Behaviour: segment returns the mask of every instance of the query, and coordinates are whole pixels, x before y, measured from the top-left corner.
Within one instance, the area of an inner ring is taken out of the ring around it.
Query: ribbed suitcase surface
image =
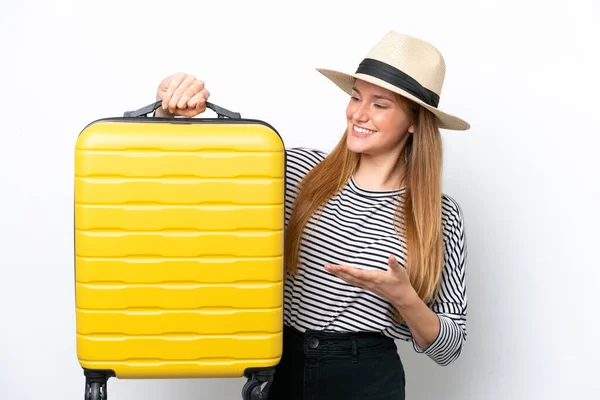
[[[275,366],[280,360],[282,340],[283,264],[285,151],[279,135],[267,125],[259,122],[197,119],[192,122],[109,119],[90,124],[78,137],[75,152],[75,260],[77,351],[82,368],[111,370],[120,378],[241,377],[246,369]]]

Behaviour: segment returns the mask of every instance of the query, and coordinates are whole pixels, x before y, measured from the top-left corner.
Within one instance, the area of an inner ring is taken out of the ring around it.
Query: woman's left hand
[[[404,267],[399,264],[393,255],[388,258],[389,269],[387,271],[371,270],[364,270],[344,265],[335,265],[329,264],[325,265],[325,269],[348,283],[370,291],[389,301],[395,305],[401,305],[411,301],[416,293],[410,282],[408,275]]]

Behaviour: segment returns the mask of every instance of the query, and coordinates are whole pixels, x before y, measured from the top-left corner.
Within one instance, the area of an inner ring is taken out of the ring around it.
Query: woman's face
[[[388,90],[362,80],[356,80],[346,112],[348,126],[346,143],[349,149],[353,152],[377,156],[395,153],[399,155],[399,151],[404,144],[404,140],[407,134],[414,131],[414,127],[399,103],[395,98],[395,94]]]

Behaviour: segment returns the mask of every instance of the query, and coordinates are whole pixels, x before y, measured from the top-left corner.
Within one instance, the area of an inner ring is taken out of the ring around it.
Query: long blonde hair
[[[410,281],[420,298],[426,303],[430,303],[438,292],[443,264],[443,243],[441,213],[441,189],[442,143],[435,115],[428,110],[401,96],[396,95],[397,100],[414,126],[414,133],[410,135],[401,157],[407,159],[406,168],[404,202],[399,202],[395,215],[395,228],[399,237],[405,237],[407,248],[406,268]],[[349,150],[346,145],[347,131],[331,153],[308,173],[300,183],[299,189],[287,227],[285,245],[286,270],[293,274],[297,273],[302,235],[307,224],[313,215],[321,210],[325,203],[343,187],[356,170],[361,156]]]

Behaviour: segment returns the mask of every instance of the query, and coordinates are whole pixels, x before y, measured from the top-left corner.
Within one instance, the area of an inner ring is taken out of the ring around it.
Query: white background
[[[409,399],[598,399],[600,391],[599,302],[598,298],[599,184],[598,137],[600,5],[597,0],[543,1],[313,1],[283,2],[239,1],[83,1],[1,0],[0,5],[0,307],[0,399],[81,399],[85,382],[75,354],[73,254],[73,149],[78,134],[89,122],[151,103],[160,79],[182,69],[205,80],[216,104],[271,123],[282,135],[288,147],[300,145],[330,150],[344,127],[345,94],[314,70],[320,66],[353,71],[372,45],[390,28],[433,42],[445,56],[448,70],[440,107],[468,120],[474,128],[466,132],[443,131],[445,146],[444,191],[460,202],[465,214],[469,248],[468,281],[469,306],[468,341],[460,360],[443,369],[402,342],[398,344],[407,372]],[[109,399],[239,399],[242,379],[128,381],[112,379],[109,384]]]

